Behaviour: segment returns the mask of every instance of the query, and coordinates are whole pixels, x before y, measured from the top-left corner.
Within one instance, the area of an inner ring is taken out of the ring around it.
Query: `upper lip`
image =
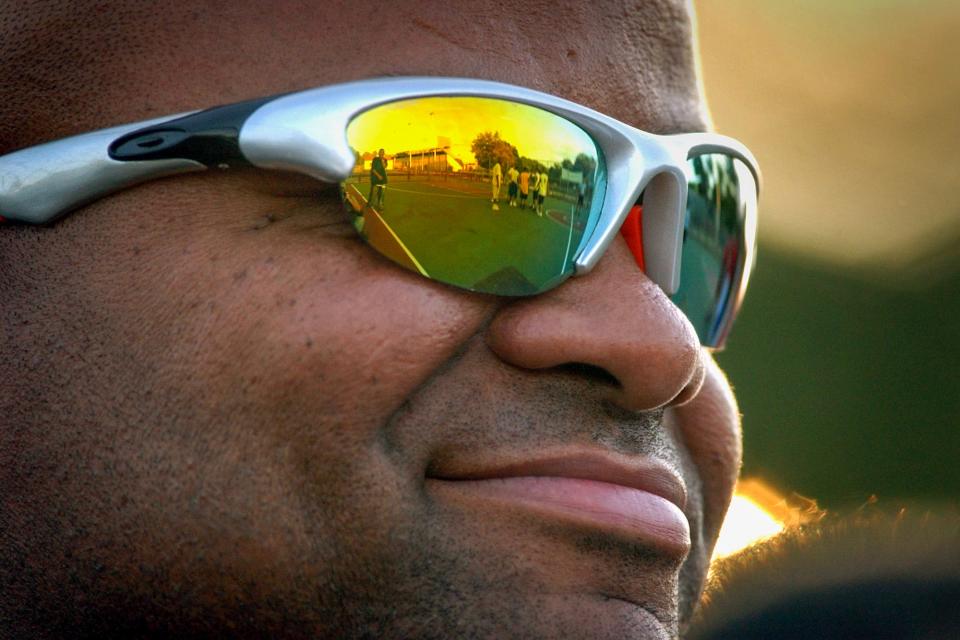
[[[452,474],[432,473],[431,477],[442,480],[484,480],[500,478],[532,476],[567,478],[598,481],[633,488],[659,496],[673,503],[681,510],[685,508],[687,496],[685,486],[680,476],[665,463],[650,457],[635,458],[602,452],[577,452],[573,453],[551,455],[531,460],[515,461]]]

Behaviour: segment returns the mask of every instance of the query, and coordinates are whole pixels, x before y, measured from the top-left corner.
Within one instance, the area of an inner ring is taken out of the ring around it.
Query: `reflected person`
[[[538,183],[538,192],[537,209],[538,215],[543,216],[544,214],[544,201],[547,195],[548,189],[548,175],[545,167],[544,170],[540,172]]]
[[[371,207],[382,210],[383,206],[384,191],[388,181],[385,155],[385,151],[382,147],[371,162],[370,180],[371,184],[368,202]]]
[[[491,174],[490,178],[492,195],[491,200],[493,211],[499,211],[499,196],[502,185],[503,176],[500,162],[496,161],[491,170]]]
[[[539,174],[535,165],[529,175],[529,190],[531,197],[531,208],[539,214],[538,206],[539,198]]]
[[[520,207],[521,209],[525,209],[530,187],[530,171],[525,166],[521,165],[519,177]]]
[[[507,171],[508,188],[509,206],[513,207],[517,207],[518,187],[518,181],[519,173],[515,166],[511,166]]]

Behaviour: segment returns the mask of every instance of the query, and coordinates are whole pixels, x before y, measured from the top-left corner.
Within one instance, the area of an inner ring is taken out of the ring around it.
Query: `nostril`
[[[584,379],[621,389],[622,385],[618,378],[612,374],[607,369],[597,366],[580,362],[570,362],[555,367],[556,371],[569,374]]]

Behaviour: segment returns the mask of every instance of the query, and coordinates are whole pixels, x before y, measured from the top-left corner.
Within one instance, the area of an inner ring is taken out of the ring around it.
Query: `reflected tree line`
[[[476,158],[479,166],[488,172],[498,161],[504,171],[512,167],[539,172],[546,172],[552,184],[560,184],[564,169],[570,172],[580,172],[586,181],[591,182],[597,165],[596,159],[585,153],[580,153],[573,159],[566,158],[549,166],[536,159],[520,155],[516,146],[501,138],[499,132],[486,131],[478,134],[471,144],[471,150]]]
[[[713,235],[722,232],[727,235],[736,235],[740,225],[738,199],[739,185],[733,160],[724,154],[704,154],[693,157],[689,162],[693,170],[689,180],[688,215],[694,219],[688,222],[688,226],[706,231]]]
[[[564,179],[564,171],[581,175],[587,191],[591,190],[598,159],[585,153],[580,153],[574,158],[565,158],[561,161],[547,164],[537,159],[521,155],[517,147],[501,137],[498,131],[483,131],[472,140],[470,148],[476,160],[474,168],[467,165],[461,170],[454,169],[448,161],[449,147],[440,147],[430,150],[388,150],[387,157],[391,159],[398,158],[405,161],[403,165],[391,169],[391,173],[403,174],[424,173],[434,173],[455,174],[462,179],[484,180],[488,178],[494,165],[499,163],[504,174],[511,168],[546,174],[552,184],[558,187],[571,187],[576,191],[575,183]],[[364,162],[376,156],[376,149],[363,153],[355,150],[355,164],[354,177],[362,181],[365,173]],[[417,166],[413,166],[410,157],[433,152],[432,162],[429,156]]]

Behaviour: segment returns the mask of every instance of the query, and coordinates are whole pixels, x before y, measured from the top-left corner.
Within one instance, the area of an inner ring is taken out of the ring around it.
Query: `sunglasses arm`
[[[100,130],[28,148],[0,157],[0,217],[32,224],[49,223],[71,210],[128,187],[154,179],[212,168],[224,169],[251,165],[240,149],[240,130],[253,111],[275,98],[270,97]]]
[[[108,151],[109,145],[119,137],[146,126],[171,120],[166,118],[121,126],[83,134],[31,147],[0,157],[0,213],[4,218],[30,224],[48,223],[78,207],[135,184],[162,177],[205,169],[204,165],[196,161],[184,159],[169,159],[140,162],[125,162],[112,159]]]

